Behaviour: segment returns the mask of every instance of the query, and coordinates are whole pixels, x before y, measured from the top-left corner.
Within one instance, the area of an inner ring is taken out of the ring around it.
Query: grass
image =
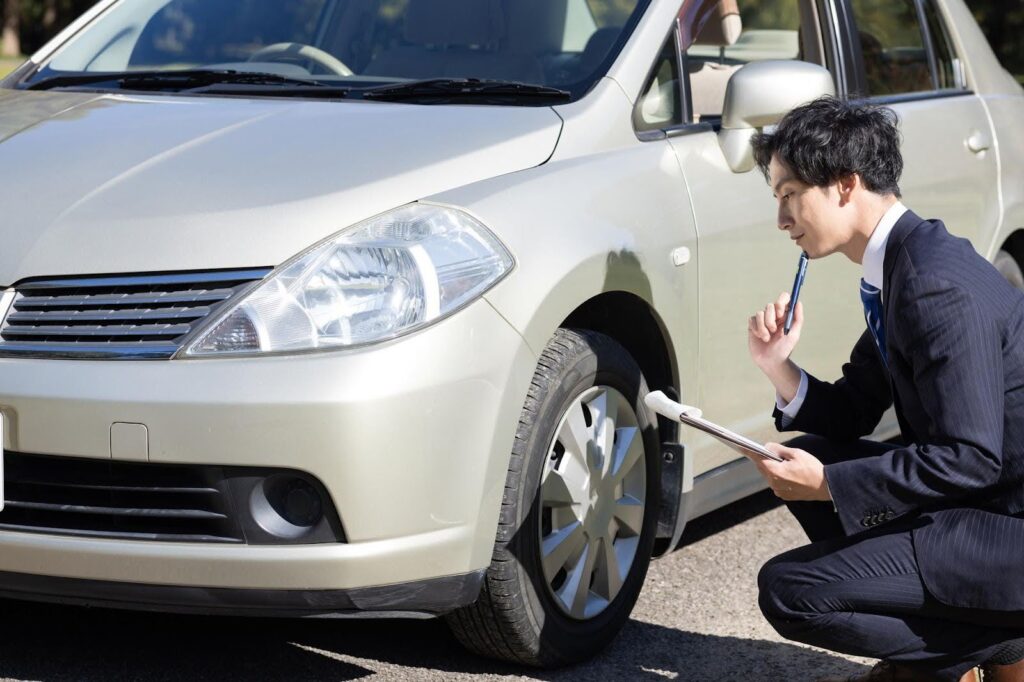
[[[25,57],[0,57],[0,78],[4,77],[25,61]]]

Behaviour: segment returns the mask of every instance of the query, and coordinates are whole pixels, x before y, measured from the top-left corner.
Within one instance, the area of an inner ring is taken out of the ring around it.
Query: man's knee
[[[758,588],[758,604],[765,618],[778,629],[778,623],[801,620],[806,614],[802,613],[795,599],[797,588],[795,577],[797,565],[787,560],[785,553],[768,561],[760,569],[757,580]]]

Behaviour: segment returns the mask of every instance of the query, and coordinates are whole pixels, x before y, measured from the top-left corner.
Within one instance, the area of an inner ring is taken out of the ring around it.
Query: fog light
[[[291,475],[275,475],[265,479],[254,487],[250,499],[251,512],[257,523],[267,532],[283,538],[296,538],[307,532],[319,523],[323,516],[323,503],[320,494],[314,486],[302,478]]]

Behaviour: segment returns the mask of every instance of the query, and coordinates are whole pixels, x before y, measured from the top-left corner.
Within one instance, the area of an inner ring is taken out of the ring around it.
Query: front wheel
[[[478,602],[450,614],[447,620],[456,637],[470,649],[483,655],[538,666],[563,665],[592,657],[614,637],[627,619],[639,594],[649,564],[658,512],[660,463],[656,425],[642,402],[648,388],[637,364],[622,346],[602,333],[560,329],[541,355],[519,422],[509,468],[493,556]]]

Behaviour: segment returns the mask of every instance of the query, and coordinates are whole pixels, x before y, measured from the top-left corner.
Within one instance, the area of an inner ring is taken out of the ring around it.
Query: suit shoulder
[[[925,219],[901,243],[894,265],[894,272],[899,271],[901,277],[910,277],[926,273],[939,280],[946,280],[947,284],[965,286],[972,290],[979,274],[983,279],[997,272],[993,266],[977,252],[969,240],[950,233],[941,220]]]

